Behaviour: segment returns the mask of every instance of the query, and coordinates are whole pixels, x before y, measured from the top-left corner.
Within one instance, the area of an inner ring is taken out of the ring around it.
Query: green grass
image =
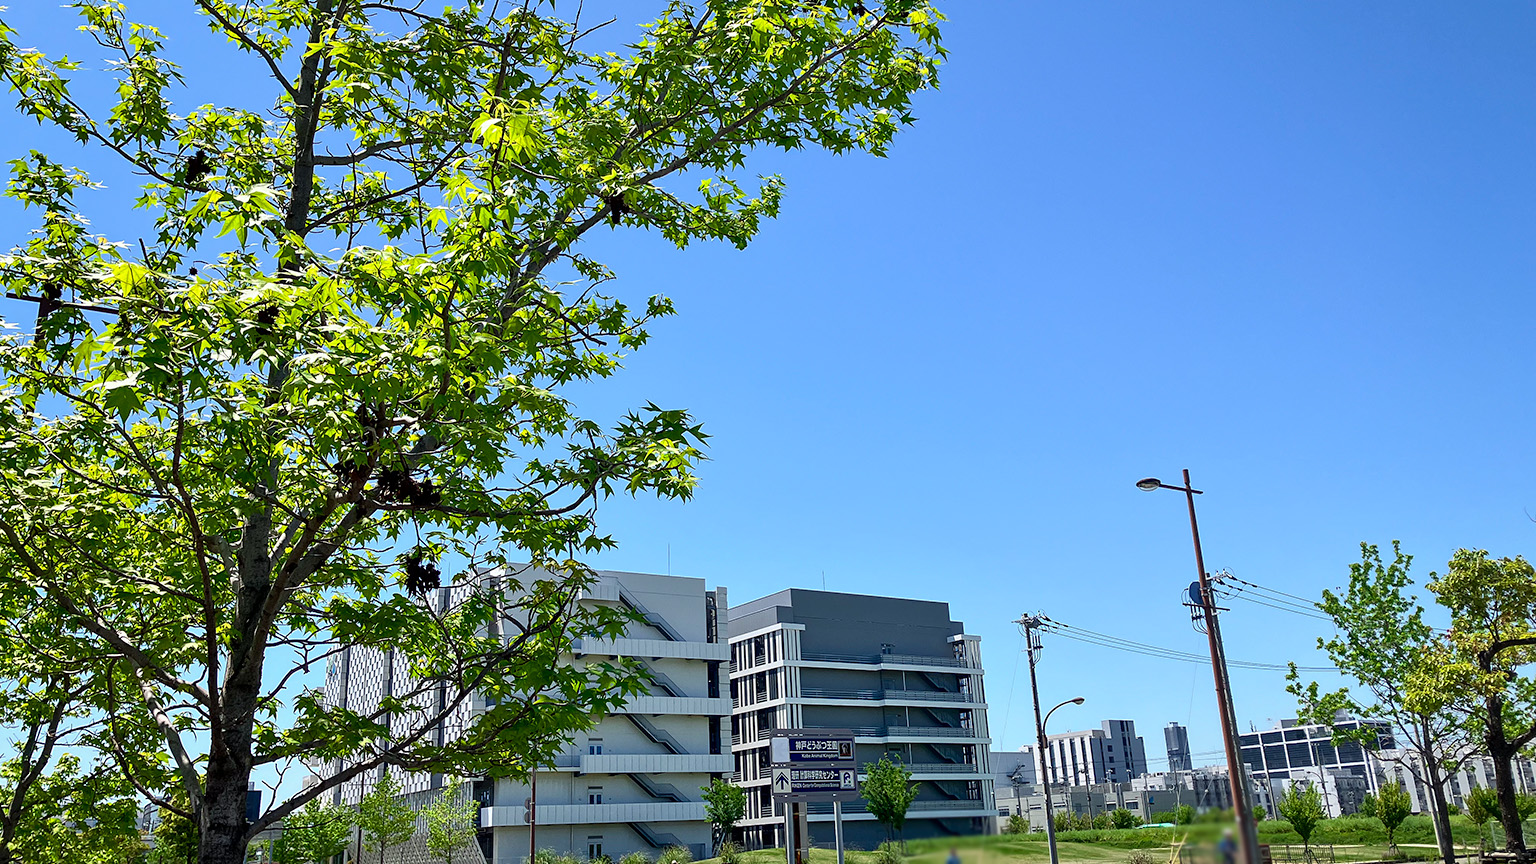
[[[1186,864],[1216,864],[1215,846],[1228,824],[1202,823],[1171,828],[1071,831],[1057,834],[1060,861],[1076,864],[1129,864],[1132,852],[1143,849],[1158,864],[1169,861],[1176,843],[1185,848]],[[964,864],[1045,864],[1050,856],[1044,833],[1033,834],[914,839],[907,842],[908,864],[944,864],[952,847],[958,851]],[[1339,864],[1384,860],[1390,854],[1380,821],[1362,817],[1345,817],[1321,821],[1310,840],[1324,864],[1331,858]],[[1431,860],[1437,858],[1432,824],[1427,816],[1410,816],[1398,829],[1395,839],[1404,860]],[[1302,841],[1287,822],[1270,820],[1259,823],[1260,842],[1269,845],[1276,863],[1301,860]],[[1452,816],[1452,838],[1465,854],[1476,851],[1478,828],[1463,816]],[[781,864],[786,860],[782,849],[741,852],[741,864]],[[874,852],[849,849],[845,855],[846,864],[876,864]],[[817,848],[811,851],[811,864],[836,864],[835,851]],[[719,864],[715,858],[697,864]]]

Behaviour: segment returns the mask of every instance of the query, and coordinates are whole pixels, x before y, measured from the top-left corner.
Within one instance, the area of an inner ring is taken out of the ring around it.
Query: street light
[[[1256,823],[1252,816],[1238,745],[1238,736],[1235,713],[1213,593],[1203,562],[1203,556],[1195,513],[1194,496],[1203,492],[1192,487],[1188,469],[1183,469],[1183,486],[1170,485],[1151,477],[1136,481],[1137,488],[1146,491],[1168,489],[1185,493],[1187,501],[1200,590],[1199,601],[1206,626],[1227,762],[1235,815],[1242,838],[1245,864],[1260,864]]]
[[[1084,697],[1076,697],[1060,703],[1048,711],[1040,721],[1037,730],[1037,766],[1044,794],[1045,804],[1045,823],[1051,864],[1059,864],[1058,854],[1055,836],[1053,813],[1047,764],[1047,746],[1046,725],[1054,711],[1068,704],[1080,705],[1084,703]],[[1035,692],[1035,707],[1038,717],[1039,708],[1038,691]],[[1034,666],[1031,662],[1032,686],[1034,682]]]

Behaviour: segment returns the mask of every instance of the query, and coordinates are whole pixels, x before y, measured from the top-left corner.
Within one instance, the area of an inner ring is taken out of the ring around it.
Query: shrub
[[[886,841],[881,843],[876,852],[876,864],[903,864],[904,856],[900,848],[897,844],[890,841]]]
[[[740,849],[733,841],[725,840],[720,844],[717,856],[722,864],[737,864],[740,860]]]
[[[1141,820],[1139,816],[1127,809],[1123,809],[1114,810],[1110,815],[1110,819],[1113,827],[1119,829],[1125,829],[1134,828],[1141,824]]]
[[[1134,850],[1129,857],[1129,864],[1157,864],[1154,858],[1148,851],[1142,850]]]
[[[650,860],[643,852],[635,851],[627,854],[621,857],[619,864],[651,864]]]
[[[690,864],[693,860],[692,853],[688,847],[675,845],[667,848],[659,854],[656,864]]]
[[[1004,833],[1013,835],[1029,833],[1030,829],[1029,821],[1023,816],[1019,814],[1014,814],[1010,816],[1004,829]]]

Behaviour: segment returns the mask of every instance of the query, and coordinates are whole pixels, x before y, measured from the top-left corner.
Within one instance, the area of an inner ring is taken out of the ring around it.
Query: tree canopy
[[[891,760],[888,755],[882,755],[879,761],[866,766],[866,778],[860,787],[860,794],[866,800],[868,811],[887,828],[888,833],[899,835],[903,827],[907,812],[918,791],[918,786],[911,781],[911,771],[900,762]]]
[[[98,743],[142,795],[174,809],[168,789],[184,792],[205,864],[235,864],[256,832],[382,766],[453,774],[526,773],[561,747],[564,737],[639,691],[642,673],[626,664],[558,665],[574,638],[621,634],[623,614],[575,602],[590,575],[581,558],[615,545],[597,524],[597,506],[614,493],[688,499],[706,438],[687,411],[646,403],[619,417],[587,416],[571,399],[573,386],[613,375],[674,305],[664,296],[622,297],[591,243],[601,230],[643,230],[676,247],[717,239],[742,248],[779,209],[783,182],[744,170],[758,148],[884,153],[911,116],[913,94],[936,84],[941,14],[925,0],[826,3],[743,0],[661,3],[644,28],[581,19],[578,4],[450,2],[431,8],[340,0],[197,0],[196,8],[231,87],[220,104],[180,105],[184,75],[161,28],[118,2],[76,1],[83,51],[50,57],[0,22],[0,73],[22,116],[74,137],[88,163],[36,150],[13,161],[6,196],[37,215],[36,230],[0,258],[4,290],[34,301],[0,344],[0,601],[44,603],[61,617],[50,658],[92,664],[94,708],[115,719]],[[361,709],[324,702],[315,679],[350,645],[398,651],[410,688]],[[97,177],[125,168],[143,179],[134,208],[140,229],[117,237],[94,233],[88,214],[102,203]],[[246,785],[253,772],[300,764],[328,766],[319,782],[245,821]],[[441,741],[429,732],[451,721],[462,733]],[[485,711],[466,710],[474,691],[486,694]]]

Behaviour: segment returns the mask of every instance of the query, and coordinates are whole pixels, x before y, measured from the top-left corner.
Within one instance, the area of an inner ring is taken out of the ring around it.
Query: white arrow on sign
[[[791,776],[791,769],[787,768],[774,768],[772,771],[772,785],[773,791],[781,793],[788,793],[792,791],[793,786]]]

